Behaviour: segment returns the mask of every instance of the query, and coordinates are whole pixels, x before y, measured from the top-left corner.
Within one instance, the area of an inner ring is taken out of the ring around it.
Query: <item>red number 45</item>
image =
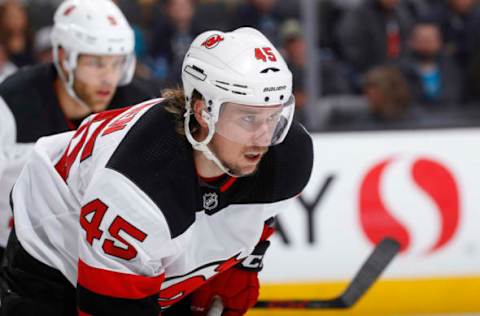
[[[265,47],[263,48],[255,48],[255,58],[264,62],[267,62],[267,59],[273,62],[277,61],[277,59],[275,55],[270,47]]]
[[[135,258],[137,254],[137,250],[119,234],[121,230],[138,241],[143,242],[148,235],[129,223],[118,215],[113,221],[108,229],[109,233],[117,241],[124,245],[126,247],[120,247],[115,245],[115,241],[110,239],[105,239],[103,243],[102,248],[107,254],[127,260]],[[95,239],[99,240],[103,234],[103,232],[99,227],[108,208],[108,206],[99,199],[95,199],[82,207],[80,215],[80,224],[86,233],[86,240],[92,246]]]

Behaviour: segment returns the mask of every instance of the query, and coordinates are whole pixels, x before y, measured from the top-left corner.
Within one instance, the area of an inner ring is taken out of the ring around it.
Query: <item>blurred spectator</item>
[[[468,105],[472,105],[478,108],[480,103],[480,49],[478,49],[472,57],[471,61],[467,70],[466,77],[467,99]]]
[[[363,86],[363,91],[368,101],[369,111],[373,120],[386,122],[404,119],[409,109],[411,102],[411,94],[406,80],[398,69],[390,66],[382,66],[373,69],[366,74]]]
[[[276,46],[280,46],[280,42],[281,40],[278,31],[282,22],[283,22],[284,18],[278,11],[276,0],[248,0],[239,5],[234,16],[231,28],[234,29],[243,26],[248,26],[256,28],[260,31]]]
[[[3,46],[1,44],[0,47],[0,82],[4,81],[8,76],[14,73],[17,69],[17,68],[8,58],[8,56]]]
[[[442,2],[442,5],[437,5],[436,10],[431,12],[430,17],[440,24],[445,43],[447,53],[454,57],[462,72],[463,79],[467,83],[466,90],[466,96],[468,100],[479,100],[479,95],[478,88],[480,85],[478,82],[480,79],[477,73],[480,63],[480,34],[478,30],[480,29],[480,9],[478,1],[472,0],[450,0]]]
[[[352,9],[357,6],[361,4],[364,0],[331,0],[327,1],[330,2],[336,6],[343,9]]]
[[[326,1],[320,1],[317,8],[318,12],[317,17],[318,15],[319,33],[319,44],[321,48],[325,48],[332,49],[338,56],[340,53],[338,42],[335,35],[335,30],[337,29],[339,22],[343,19],[344,13],[348,11],[345,7],[348,4],[341,1],[328,0]]]
[[[454,56],[458,64],[464,69],[468,66],[475,49],[480,46],[480,36],[479,32],[480,26],[480,8],[478,3],[474,0],[449,0],[441,2],[444,5],[437,5],[436,9],[430,14],[429,18],[440,25],[447,51],[450,55]]]
[[[404,0],[401,3],[410,13],[413,18],[417,21],[427,18],[430,14],[443,4],[445,0],[440,0],[442,1],[436,0]]]
[[[141,24],[142,17],[141,2],[142,1],[122,0],[112,0],[116,3],[131,25],[136,25]]]
[[[301,6],[300,1],[284,0],[276,0],[276,6],[277,10],[281,16],[285,19],[297,19],[297,20],[301,18]]]
[[[19,1],[11,0],[3,2],[0,6],[0,42],[5,48],[10,60],[18,67],[34,63],[32,44],[32,35],[29,26],[26,11],[22,4]]]
[[[198,32],[192,24],[196,6],[194,0],[164,0],[164,11],[166,16],[164,19],[160,18],[154,26],[151,54],[153,58],[153,72],[155,77],[166,82],[166,85],[172,86],[181,82],[181,64],[190,44],[195,36]]]
[[[454,60],[444,53],[442,39],[439,27],[436,24],[428,22],[420,22],[414,27],[409,44],[411,52],[399,62],[400,67],[410,83],[413,95],[416,102],[424,105],[437,105],[429,108],[433,109],[444,109],[449,106],[458,106],[462,96],[462,78],[461,73]]]
[[[414,112],[412,105],[411,95],[408,84],[405,78],[399,70],[392,66],[378,66],[367,72],[363,81],[363,92],[362,96],[341,96],[321,99],[321,114],[327,118],[327,128],[332,129],[377,129],[396,128],[414,120],[418,117],[418,113]]]
[[[297,118],[301,120],[301,110],[306,101],[306,96],[304,90],[304,82],[305,70],[308,66],[308,62],[306,56],[306,44],[303,35],[300,23],[296,20],[288,20],[283,24],[280,32],[282,39],[284,55],[290,69],[293,75],[293,89],[296,100],[297,112]],[[321,95],[345,94],[350,92],[347,80],[345,78],[345,72],[341,65],[327,51],[320,55],[320,63],[318,71],[321,82]]]
[[[146,56],[147,52],[146,29],[145,31],[146,24],[144,24],[142,5],[142,1],[120,0],[114,0],[114,1],[125,15],[127,19],[131,25],[134,31],[135,35],[135,53],[139,61],[141,60]]]
[[[38,30],[44,27],[50,26],[53,22],[53,18],[55,10],[58,6],[63,0],[20,0],[24,5],[27,12],[28,20],[31,30]]]
[[[197,31],[202,32],[209,30],[231,31],[230,27],[231,21],[231,12],[234,6],[227,4],[225,0],[200,0],[197,2],[196,13],[194,19],[194,25],[198,28]]]
[[[353,67],[352,80],[358,87],[360,75],[372,67],[399,58],[404,51],[406,40],[413,22],[409,13],[400,5],[400,0],[366,0],[357,7],[346,12],[342,20],[338,26],[336,34],[338,38],[340,51],[342,56]]]
[[[45,26],[35,33],[34,48],[35,61],[38,63],[53,63],[52,45],[50,37],[51,36],[52,28],[51,26]]]

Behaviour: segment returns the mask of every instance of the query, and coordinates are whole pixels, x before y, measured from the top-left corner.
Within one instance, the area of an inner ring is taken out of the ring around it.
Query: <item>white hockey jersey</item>
[[[265,221],[281,210],[281,203],[299,194],[308,181],[312,166],[312,140],[301,126],[293,124],[285,142],[270,149],[261,162],[258,170],[253,176],[227,179],[222,186],[210,186],[198,180],[194,166],[192,148],[185,138],[175,133],[173,115],[165,110],[161,99],[154,99],[132,107],[95,114],[86,119],[77,131],[41,138],[35,146],[33,154],[20,175],[12,193],[15,227],[19,242],[30,255],[43,263],[60,271],[80,292],[77,296],[80,305],[92,298],[101,303],[102,298],[128,300],[144,300],[155,296],[155,303],[165,308],[177,302],[214,275],[234,265],[250,254],[260,239]]]

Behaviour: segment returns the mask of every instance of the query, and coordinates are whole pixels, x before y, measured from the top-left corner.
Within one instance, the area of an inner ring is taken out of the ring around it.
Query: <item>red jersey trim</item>
[[[161,285],[165,278],[164,274],[154,277],[149,277],[124,273],[117,272],[96,268],[88,265],[79,259],[78,264],[78,283],[83,287],[97,294],[118,298],[131,299],[141,299],[159,293]]]
[[[78,316],[91,316],[93,315],[84,312],[79,309],[77,309],[78,313]]]
[[[214,182],[219,180],[225,176],[225,174],[222,174],[218,176],[212,177],[205,177],[201,176],[197,171],[197,176],[202,180],[207,183],[209,183]]]
[[[222,193],[228,190],[233,184],[238,179],[235,177],[230,177],[224,184],[220,189],[220,190]]]

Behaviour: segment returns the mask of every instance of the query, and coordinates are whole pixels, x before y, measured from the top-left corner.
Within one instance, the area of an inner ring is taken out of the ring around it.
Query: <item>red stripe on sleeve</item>
[[[81,260],[78,261],[78,283],[83,287],[95,293],[102,295],[119,298],[132,299],[140,299],[159,293],[161,284],[165,278],[164,274],[154,277],[149,277],[110,271],[89,266]]]

